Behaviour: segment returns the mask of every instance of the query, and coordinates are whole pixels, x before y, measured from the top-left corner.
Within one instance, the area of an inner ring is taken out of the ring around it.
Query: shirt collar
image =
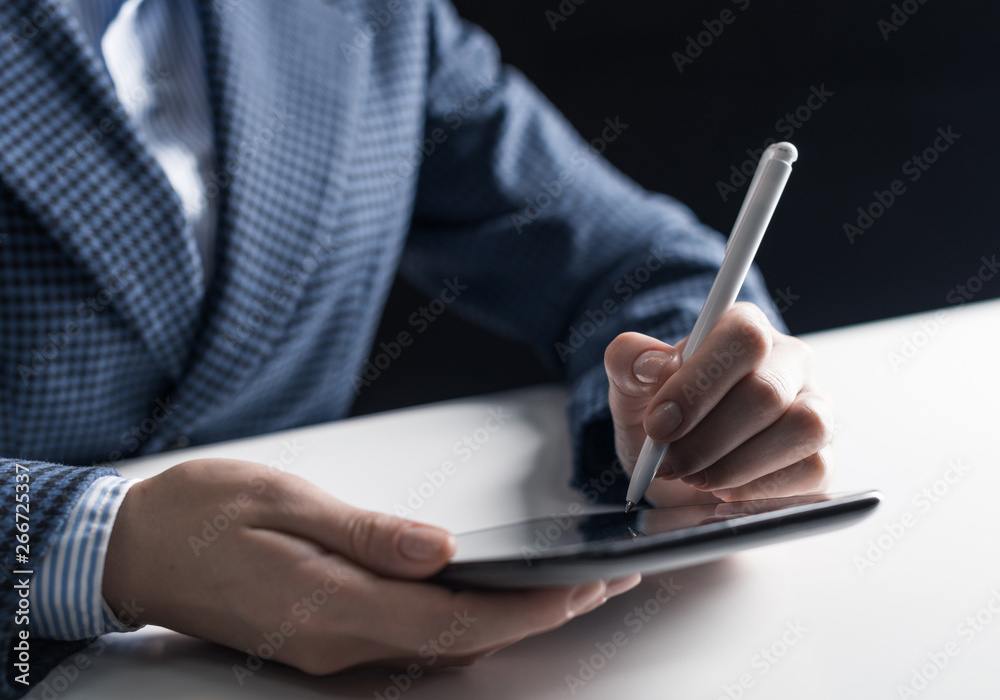
[[[120,11],[126,0],[69,0],[68,5],[99,56],[102,55],[101,46],[101,40],[108,27]]]

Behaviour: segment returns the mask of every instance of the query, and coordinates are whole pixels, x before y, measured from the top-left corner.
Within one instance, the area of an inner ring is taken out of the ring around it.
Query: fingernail
[[[719,489],[719,490],[713,491],[713,495],[722,500],[727,500],[733,497],[733,489]]]
[[[641,574],[636,573],[630,576],[608,581],[605,596],[609,598],[622,594],[636,587],[642,580]]]
[[[644,421],[644,427],[648,435],[653,439],[662,441],[667,439],[682,423],[683,417],[681,407],[675,401],[667,401],[654,409]]]
[[[704,471],[681,478],[681,481],[696,488],[704,486],[707,482],[707,476]]]
[[[656,383],[659,379],[662,369],[671,361],[671,356],[666,352],[650,350],[643,353],[635,360],[633,367],[633,371],[637,380],[643,383]]]
[[[567,614],[571,618],[596,607],[605,600],[606,585],[604,581],[598,581],[592,583],[579,586],[573,593],[568,603],[567,610]]]
[[[453,535],[437,529],[423,526],[410,526],[402,531],[399,537],[398,546],[402,554],[409,559],[420,561],[427,561],[442,558],[446,553]]]

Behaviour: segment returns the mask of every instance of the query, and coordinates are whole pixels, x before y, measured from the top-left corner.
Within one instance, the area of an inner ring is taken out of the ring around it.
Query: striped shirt
[[[201,260],[205,286],[212,278],[216,210],[214,198],[206,195],[205,183],[214,161],[214,148],[200,27],[192,0],[70,0],[69,6],[76,17],[85,40],[103,60],[118,96],[133,125],[165,172],[183,210],[191,254]],[[128,601],[112,601],[115,612],[105,603],[102,592],[105,555],[117,512],[129,488],[137,481],[104,476],[94,481],[70,513],[65,527],[36,568],[32,591],[31,633],[43,638],[66,640],[90,638],[107,632],[136,629],[128,617]]]

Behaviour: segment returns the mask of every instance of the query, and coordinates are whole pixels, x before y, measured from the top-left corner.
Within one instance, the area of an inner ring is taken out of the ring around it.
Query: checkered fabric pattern
[[[495,44],[479,30],[460,21],[445,0],[199,1],[218,161],[208,189],[219,210],[214,279],[205,290],[196,242],[184,233],[180,201],[142,139],[130,126],[95,51],[68,21],[61,0],[9,0],[0,5],[0,456],[0,491],[3,495],[0,553],[5,572],[13,569],[15,460],[31,467],[31,559],[38,560],[87,485],[128,457],[336,419],[347,413],[396,269],[435,297],[451,281],[466,286],[453,308],[494,331],[534,344],[543,360],[563,368],[572,393],[569,409],[580,482],[612,459],[602,349],[621,330],[641,330],[674,341],[689,331],[722,257],[722,240],[672,199],[643,191],[601,159],[518,72],[500,67]],[[32,642],[32,682],[83,643]],[[0,640],[11,650],[16,592],[6,579],[0,589]],[[624,300],[622,281],[652,258],[650,278]],[[22,695],[10,657],[0,674],[0,696]],[[770,310],[759,276],[752,275],[745,295]],[[595,323],[609,298],[617,310]]]

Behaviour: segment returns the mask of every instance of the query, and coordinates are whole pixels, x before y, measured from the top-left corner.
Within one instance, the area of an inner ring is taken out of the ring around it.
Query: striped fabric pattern
[[[42,563],[36,568],[32,591],[32,602],[35,613],[31,618],[31,632],[39,637],[62,640],[83,640],[108,632],[126,629],[104,602],[102,592],[103,564],[116,512],[128,489],[138,480],[127,480],[114,476],[96,478],[70,512],[62,537],[56,541]]]

